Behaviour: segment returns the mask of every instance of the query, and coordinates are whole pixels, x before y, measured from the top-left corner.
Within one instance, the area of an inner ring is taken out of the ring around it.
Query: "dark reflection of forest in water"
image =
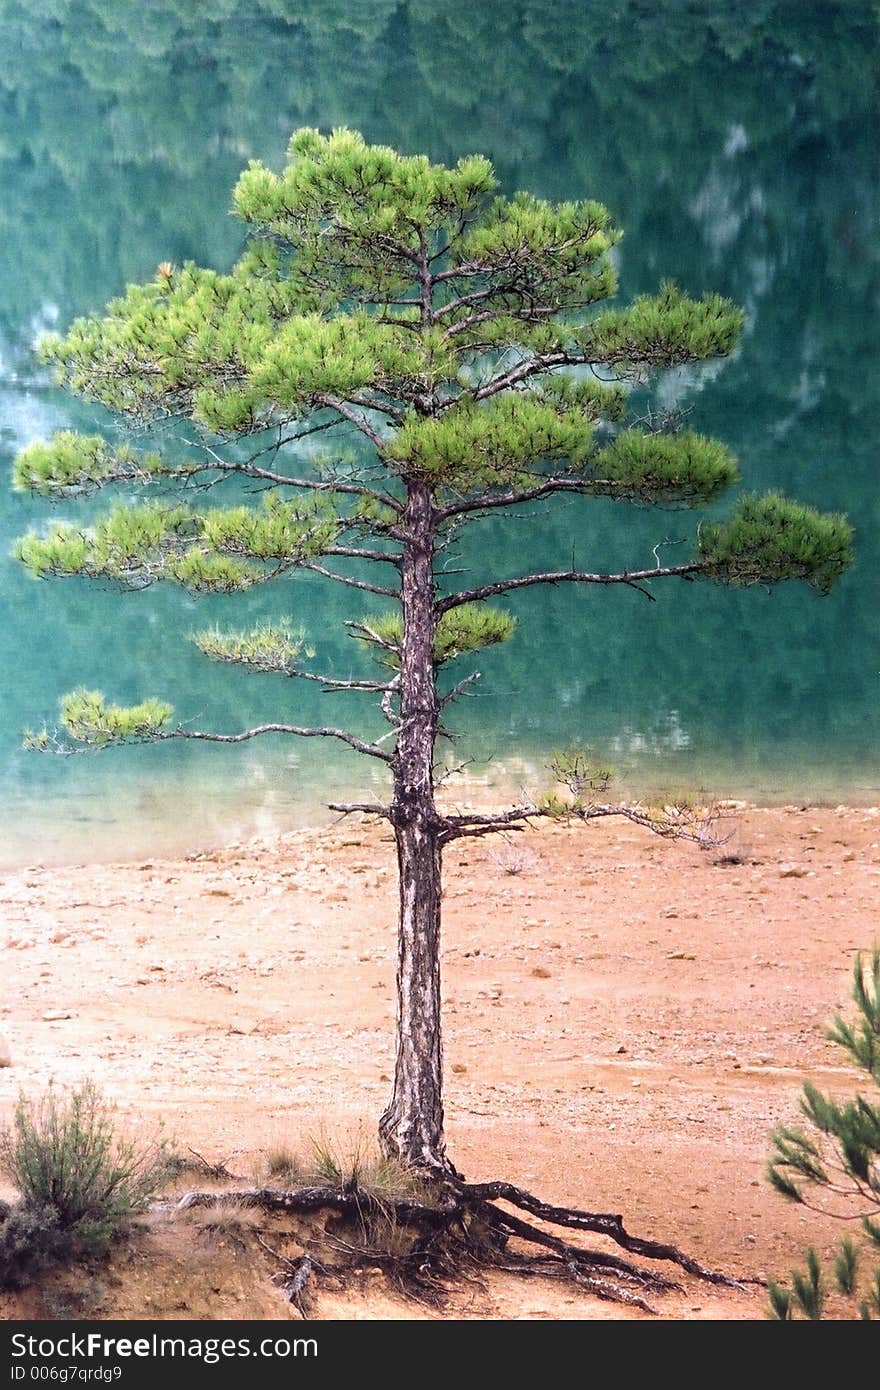
[[[0,0],[0,230],[6,255],[0,273],[0,389],[4,453],[62,423],[92,424],[97,412],[58,395],[35,369],[28,348],[37,327],[98,307],[129,280],[149,277],[160,259],[229,265],[242,231],[227,214],[231,185],[250,156],[279,165],[291,129],[301,124],[356,126],[369,138],[447,161],[477,149],[492,156],[506,191],[523,186],[548,197],[593,196],[607,203],[626,232],[619,259],[624,298],[673,276],[694,294],[713,287],[746,305],[749,330],[734,361],[657,384],[662,404],[694,406],[692,424],[725,439],[739,454],[747,487],[778,486],[802,499],[848,511],[857,525],[858,565],[828,601],[789,585],[769,596],[694,585],[662,589],[651,607],[636,594],[531,593],[509,603],[524,621],[513,644],[482,657],[482,695],[463,704],[456,722],[467,734],[459,753],[536,756],[556,742],[582,738],[608,746],[634,785],[666,777],[707,777],[726,787],[876,797],[880,643],[877,630],[878,514],[874,433],[877,420],[877,14],[869,3],[522,0],[474,5],[471,0],[211,0],[120,4],[118,0]],[[87,789],[103,810],[114,785],[135,785],[148,800],[173,778],[178,790],[208,774],[237,794],[272,795],[275,747],[240,755],[159,749],[59,765],[18,753],[20,727],[50,715],[58,691],[87,682],[122,700],[155,691],[180,710],[231,728],[290,710],[290,687],[209,667],[180,636],[208,619],[238,625],[270,612],[320,609],[320,656],[345,672],[361,660],[335,625],[354,611],[350,596],[303,583],[206,605],[170,589],[123,597],[69,585],[34,585],[3,557],[0,570],[0,763],[18,820],[38,796],[63,798]],[[526,545],[538,563],[579,562],[647,564],[656,543],[687,540],[697,518],[591,502],[538,510],[525,520],[485,523],[455,558],[480,573],[516,573]],[[3,491],[0,501],[1,548],[48,509]],[[353,761],[296,751],[312,799],[326,768],[355,782],[364,775]],[[297,691],[297,710],[313,718],[321,696]],[[286,773],[285,806],[297,801],[297,776]]]

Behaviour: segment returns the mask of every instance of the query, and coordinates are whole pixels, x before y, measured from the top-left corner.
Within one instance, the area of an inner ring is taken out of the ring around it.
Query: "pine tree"
[[[774,1150],[768,1166],[768,1179],[785,1199],[849,1222],[860,1221],[863,1246],[861,1250],[848,1234],[843,1240],[833,1265],[833,1287],[856,1307],[862,1320],[880,1317],[880,1075],[880,950],[875,949],[869,963],[859,954],[854,964],[853,995],[859,1017],[854,1025],[838,1015],[827,1035],[862,1073],[874,1092],[873,1100],[860,1094],[842,1103],[820,1092],[810,1081],[804,1084],[800,1108],[814,1136],[783,1125],[772,1134]],[[792,1320],[798,1315],[809,1320],[821,1320],[826,1308],[827,1282],[814,1249],[807,1251],[806,1270],[792,1270],[790,1289],[770,1282],[770,1316],[775,1320]]]
[[[665,418],[626,423],[628,392],[657,370],[730,354],[738,341],[744,315],[716,293],[695,300],[671,283],[623,308],[602,307],[617,291],[612,251],[621,236],[606,208],[592,200],[552,204],[525,193],[501,198],[488,160],[466,157],[451,168],[368,144],[353,131],[295,133],[282,174],[251,162],[234,191],[234,211],[253,232],[247,249],[230,274],[163,263],[151,284],[132,286],[99,317],[81,319],[41,346],[65,386],[140,426],[185,419],[202,430],[204,453],[184,461],[68,431],[23,450],[15,464],[15,485],[47,495],[71,495],[117,483],[154,492],[155,500],[114,507],[90,528],[59,524],[19,542],[18,555],[36,576],[82,576],[137,587],[169,579],[196,593],[234,593],[305,570],[388,602],[381,616],[355,615],[349,625],[379,660],[374,676],[345,682],[309,669],[306,639],[291,625],[197,635],[201,652],[214,660],[374,694],[390,730],[368,741],[345,728],[281,722],[231,732],[195,731],[157,698],[122,708],[85,689],[63,697],[60,730],[30,735],[35,747],[102,747],[123,742],[180,739],[237,742],[271,734],[340,740],[388,768],[389,801],[336,804],[335,809],[384,817],[394,827],[400,878],[397,1051],[392,1095],[379,1127],[384,1150],[419,1172],[458,1181],[445,1149],[442,1100],[439,953],[442,852],[456,838],[489,834],[545,815],[624,816],[660,834],[702,838],[706,826],[687,807],[655,810],[606,802],[606,778],[574,754],[556,768],[566,792],[492,814],[449,813],[435,799],[435,747],[454,699],[479,673],[446,688],[444,663],[509,639],[516,627],[511,614],[486,602],[525,588],[548,585],[625,586],[646,593],[667,579],[765,586],[796,578],[825,595],[852,558],[847,521],[778,495],[742,495],[728,520],[701,524],[691,556],[675,564],[602,571],[569,565],[499,577],[453,592],[441,580],[442,551],[466,523],[565,496],[610,498],[641,506],[692,508],[712,503],[739,479],[736,461],[724,445]],[[192,505],[173,493],[175,483],[250,479],[270,488],[259,505]],[[298,443],[334,440],[343,432],[364,446],[354,459],[326,453],[308,466],[296,462]],[[369,580],[351,573],[350,561],[372,568]]]

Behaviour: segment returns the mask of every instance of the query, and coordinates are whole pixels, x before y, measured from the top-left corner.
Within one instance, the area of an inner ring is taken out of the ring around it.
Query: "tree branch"
[[[619,816],[664,838],[687,840],[706,848],[721,845],[727,837],[718,835],[714,830],[719,814],[711,807],[705,810],[686,806],[671,806],[654,812],[637,804],[631,806],[594,803],[559,806],[542,806],[529,803],[497,813],[473,813],[442,816],[441,841],[444,845],[457,838],[523,828],[528,821],[539,818],[589,820]]]
[[[441,710],[451,703],[471,684],[477,681],[481,678],[481,672],[474,671],[455,685],[439,702],[439,707]]]
[[[588,495],[598,486],[609,488],[616,485],[609,482],[594,480],[552,477],[529,489],[522,489],[492,496],[469,499],[443,507],[437,511],[438,521],[442,522],[454,516],[491,509],[517,505],[562,492]]]
[[[240,743],[266,734],[279,733],[306,737],[323,737],[341,740],[359,752],[379,759],[387,763],[391,763],[392,755],[377,747],[361,740],[347,731],[332,727],[306,727],[274,723],[251,728],[236,734],[223,734],[179,728],[171,732],[159,733],[154,736],[158,740],[184,739],[232,744]]]
[[[513,822],[504,827],[497,825],[481,825],[457,828],[454,832],[440,832],[440,845],[444,846],[453,840],[464,838],[471,838],[480,837],[495,833],[504,828],[511,832],[519,832],[525,829],[525,824]]]
[[[444,340],[448,340],[471,328],[481,324],[506,319],[529,324],[559,312],[558,306],[538,306],[528,307],[521,305],[516,308],[507,308],[483,311],[465,316],[448,327],[444,333]],[[468,343],[468,347],[477,346]]]
[[[364,416],[360,414],[345,402],[331,396],[322,396],[317,398],[322,405],[334,410],[341,416],[352,424],[372,442],[377,449],[382,449],[384,442],[381,435],[369,423]]]
[[[399,657],[399,647],[393,643],[383,638],[371,627],[366,623],[356,620],[344,620],[344,625],[363,638]]]
[[[659,567],[647,570],[613,573],[591,573],[572,570],[531,574],[462,591],[448,596],[437,603],[436,612],[440,615],[458,606],[515,590],[536,585],[572,582],[604,585],[621,584],[637,588],[638,582],[676,576],[683,577],[710,569],[708,561],[694,561],[678,566]]]
[[[291,678],[299,678],[309,680],[319,684],[328,691],[337,690],[361,690],[371,692],[386,692],[394,688],[392,684],[367,680],[346,680],[328,677],[320,674],[301,670],[297,668],[279,669],[279,673]],[[272,668],[262,668],[270,671]]]
[[[338,812],[343,815],[348,815],[359,812],[364,814],[380,816],[389,819],[391,814],[391,808],[377,803],[364,803],[353,802],[349,803],[328,803],[328,809]]]
[[[574,354],[562,349],[556,351],[543,354],[527,359],[505,373],[470,392],[473,401],[486,399],[527,380],[532,376],[559,366],[586,365],[591,361],[588,354]]]
[[[255,465],[251,462],[232,462],[221,459],[209,449],[213,462],[186,468],[188,473],[217,471],[235,473],[257,478],[275,485],[300,488],[321,492],[333,492],[370,498],[402,514],[404,509],[399,500],[381,490],[358,484],[294,477]],[[283,441],[272,448],[279,448],[288,441]]]
[[[357,589],[396,599],[400,599],[400,591],[384,586],[377,585],[340,574],[312,561],[302,561],[297,563],[297,568],[313,571],[323,576]]]
[[[506,292],[495,285],[483,289],[460,295],[448,301],[434,312],[435,321],[454,313],[459,309],[481,302],[490,297]],[[435,283],[439,277],[433,277]]]
[[[381,551],[352,547],[334,545],[323,551],[323,555],[332,555],[378,562],[385,562],[398,567],[402,564],[402,556],[395,554]]]
[[[487,260],[477,260],[469,262],[463,262],[458,265],[437,273],[432,277],[435,284],[443,282],[460,277],[464,278],[480,274],[489,274],[498,269],[497,262],[495,265]]]

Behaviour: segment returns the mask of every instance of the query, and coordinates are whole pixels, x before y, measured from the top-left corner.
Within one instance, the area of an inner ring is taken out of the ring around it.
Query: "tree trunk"
[[[433,798],[433,761],[439,714],[433,658],[434,626],[433,532],[435,523],[430,489],[422,483],[409,483],[406,519],[407,538],[402,567],[403,634],[401,651],[400,726],[393,766],[394,792],[391,817],[397,841],[400,899],[398,936],[396,1061],[392,1096],[378,1127],[384,1151],[411,1168],[447,1173],[452,1171],[445,1154],[442,1096],[440,961],[441,856],[438,819]]]
[[[439,947],[440,915],[440,852],[436,833],[423,824],[396,825],[400,887],[397,983],[397,1047],[392,1097],[380,1121],[379,1131],[384,1150],[406,1166],[421,1170],[448,1171],[443,1126]]]

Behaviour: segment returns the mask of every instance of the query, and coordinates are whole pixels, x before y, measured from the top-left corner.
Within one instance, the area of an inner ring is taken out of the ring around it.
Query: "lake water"
[[[877,17],[872,3],[585,0],[308,0],[0,0],[0,401],[0,444],[6,464],[20,446],[61,426],[111,428],[108,417],[57,392],[31,356],[36,333],[101,305],[129,281],[151,278],[160,260],[228,266],[241,246],[241,227],[227,215],[231,187],[248,157],[280,165],[290,131],[300,124],[355,126],[369,138],[448,162],[475,150],[493,158],[505,190],[603,200],[626,231],[619,257],[622,298],[674,277],[694,295],[714,288],[746,306],[749,327],[732,361],[665,379],[656,394],[665,406],[693,404],[692,425],[725,440],[737,453],[748,488],[778,487],[803,500],[849,513],[857,529],[858,562],[827,600],[793,584],[772,592],[658,586],[656,605],[631,592],[530,591],[508,602],[521,624],[512,644],[482,655],[480,692],[458,706],[453,761],[467,764],[460,795],[487,798],[508,789],[540,790],[550,749],[581,741],[603,750],[628,794],[681,789],[775,800],[880,802],[880,511],[877,486],[878,304]],[[197,600],[169,587],[125,596],[71,583],[34,583],[7,557],[13,538],[57,511],[0,488],[0,753],[3,862],[13,864],[178,850],[315,820],[328,793],[376,790],[382,775],[347,751],[282,739],[227,749],[167,746],[58,760],[20,751],[21,728],[53,720],[58,694],[82,683],[126,702],[154,693],[172,701],[180,717],[229,731],[263,719],[351,719],[363,731],[377,728],[362,695],[334,696],[206,663],[185,637],[213,620],[232,627],[286,612],[311,628],[324,667],[353,674],[361,659],[339,624],[370,609],[309,579],[228,600]],[[568,562],[574,536],[580,564],[646,564],[658,542],[671,559],[697,518],[579,501],[508,522],[485,522],[455,560],[476,576],[518,573],[525,548],[539,565]]]

